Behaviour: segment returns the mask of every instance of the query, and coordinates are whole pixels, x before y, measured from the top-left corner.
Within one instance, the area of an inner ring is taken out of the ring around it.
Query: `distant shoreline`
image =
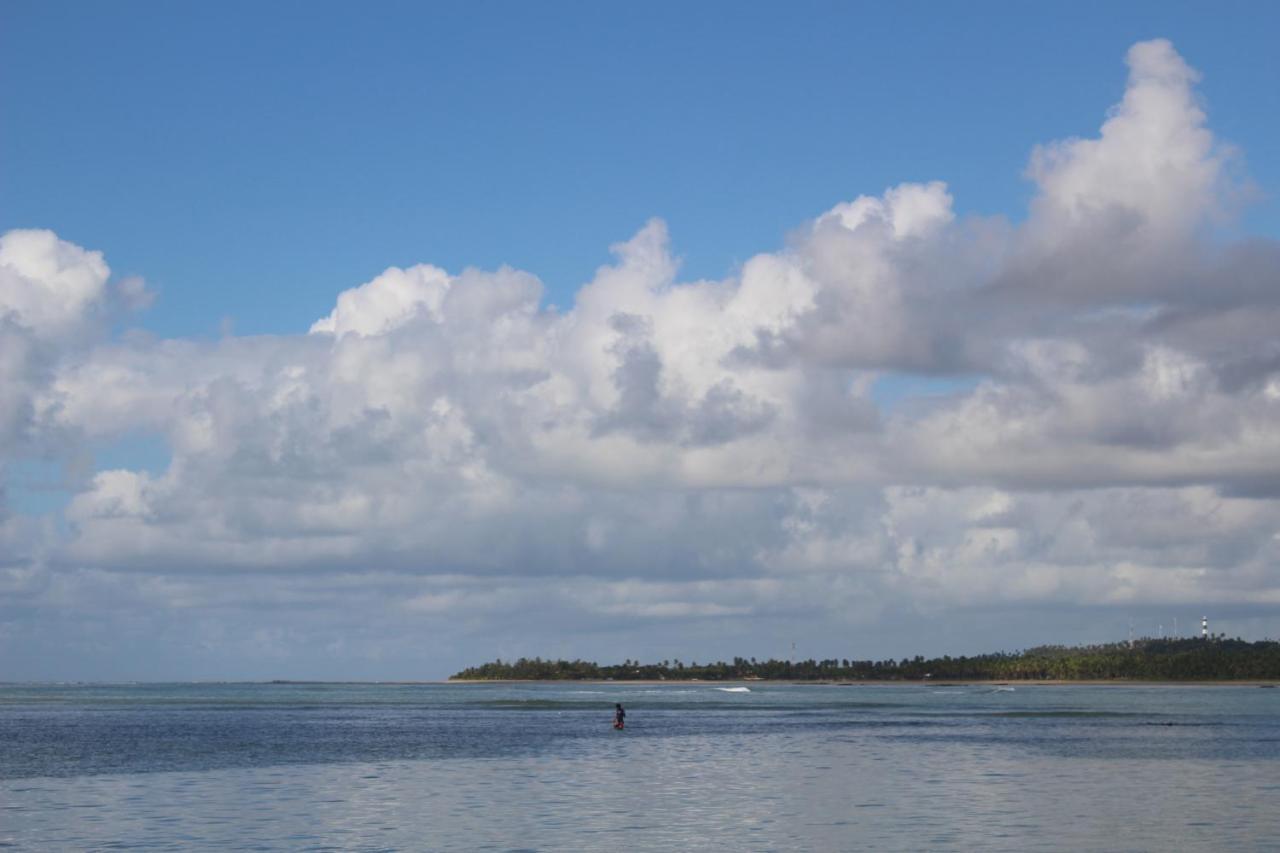
[[[725,680],[630,679],[626,680],[570,679],[449,679],[442,682],[402,682],[406,683],[464,685],[487,684],[541,684],[556,685],[571,684],[616,687],[626,685],[661,686],[702,686],[715,687],[723,685],[741,686],[772,685],[828,687],[918,686],[922,687],[1015,686],[1192,686],[1199,687],[1232,686],[1280,687],[1280,680],[1241,679],[1191,680],[1104,679],[1066,679],[968,680],[950,679],[938,681],[930,680],[894,680],[828,681],[769,679]]]
[[[968,655],[874,660],[849,658],[761,659],[742,657],[703,663],[665,660],[646,663],[633,659],[607,665],[580,659],[569,660],[521,657],[515,660],[497,659],[453,673],[451,680],[667,682],[684,681],[716,682],[745,681],[847,684],[878,683],[1121,683],[1280,682],[1280,641],[1251,642],[1214,635],[1197,638],[1150,639],[1085,646],[1039,646],[1020,651]]]
[[[293,680],[283,679],[261,680],[123,681],[66,680],[50,681],[0,681],[0,687],[149,686],[170,684],[198,686],[235,685],[258,686],[442,686],[538,684],[553,685],[569,684],[614,687],[625,685],[699,687],[776,685],[816,687],[871,687],[894,686],[917,687],[1032,686],[1132,686],[1245,687],[1280,688],[1280,679],[1147,680],[1143,679],[1022,679],[1004,680],[976,679],[915,680],[899,679],[844,681],[793,679],[736,679],[717,680],[695,679],[459,679],[450,678],[419,680]]]

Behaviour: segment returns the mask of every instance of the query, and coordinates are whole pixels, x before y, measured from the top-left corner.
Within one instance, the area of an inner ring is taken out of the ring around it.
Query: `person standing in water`
[[[624,727],[625,715],[625,711],[621,703],[615,703],[615,710],[613,727],[621,731]]]

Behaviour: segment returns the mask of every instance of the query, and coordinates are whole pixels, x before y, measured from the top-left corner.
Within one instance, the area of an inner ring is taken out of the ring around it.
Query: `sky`
[[[1253,639],[1280,637],[1280,85],[1275,4],[645,4],[92,4],[9,2],[0,7],[0,679],[432,679],[498,656],[708,660],[738,656],[872,658],[968,653],[1192,632],[1206,614],[1214,630]]]

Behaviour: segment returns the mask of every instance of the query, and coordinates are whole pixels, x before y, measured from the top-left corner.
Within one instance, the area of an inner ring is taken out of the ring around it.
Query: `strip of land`
[[[733,661],[702,664],[666,660],[648,664],[627,660],[620,664],[603,665],[588,661],[544,660],[538,657],[487,663],[458,672],[451,680],[468,681],[715,681],[774,681],[846,684],[886,681],[977,683],[1001,682],[1076,683],[1157,682],[1195,683],[1254,682],[1261,686],[1280,680],[1280,641],[1249,642],[1217,636],[1191,639],[1154,639],[1089,646],[1042,646],[1016,652],[1002,652],[972,656],[875,660],[837,659],[790,661],[735,657]]]

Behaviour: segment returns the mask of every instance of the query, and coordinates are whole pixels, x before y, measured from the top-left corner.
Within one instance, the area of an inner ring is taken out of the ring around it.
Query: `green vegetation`
[[[647,664],[628,660],[614,666],[590,662],[522,658],[514,662],[497,661],[466,669],[452,677],[456,680],[640,680],[693,679],[712,681],[744,680],[845,681],[948,680],[1096,680],[1119,679],[1169,681],[1280,680],[1280,641],[1249,642],[1219,637],[1208,639],[1141,640],[1132,645],[1119,643],[1082,647],[1043,646],[1020,652],[951,657],[875,661],[843,659],[788,661],[735,658],[732,663],[686,664],[678,660]]]

